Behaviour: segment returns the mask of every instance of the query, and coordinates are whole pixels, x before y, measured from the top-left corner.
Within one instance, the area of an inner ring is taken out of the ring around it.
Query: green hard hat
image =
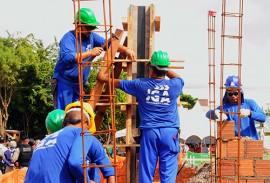
[[[170,63],[169,59],[168,54],[167,52],[159,51],[155,51],[152,55],[150,62],[151,65],[166,67],[167,67],[171,64]]]
[[[63,120],[65,115],[65,111],[64,110],[56,109],[52,111],[48,113],[48,114],[46,118],[45,123],[47,130],[49,134],[53,133],[61,129],[62,128]]]
[[[81,8],[80,11],[80,22],[79,19],[79,14],[77,11],[76,16],[76,21],[79,22],[90,25],[96,25],[101,24],[96,20],[94,12],[91,9],[87,8]]]

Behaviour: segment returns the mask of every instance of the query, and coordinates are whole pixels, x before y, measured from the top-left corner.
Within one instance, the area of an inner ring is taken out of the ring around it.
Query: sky
[[[182,59],[186,61],[180,64],[184,69],[175,71],[182,76],[185,81],[184,93],[189,94],[197,98],[208,98],[208,11],[212,10],[217,12],[216,19],[216,74],[217,88],[216,93],[218,98],[219,93],[220,60],[221,20],[222,0],[202,0],[204,1],[193,0],[111,0],[112,8],[112,17],[113,29],[119,28],[122,29],[122,23],[123,17],[127,17],[128,8],[132,5],[148,6],[151,4],[155,4],[155,15],[161,17],[161,27],[160,32],[155,32],[155,41],[154,50],[160,50],[167,51],[171,59]],[[242,64],[242,83],[246,98],[253,98],[261,106],[265,108],[269,107],[270,99],[270,75],[268,71],[270,68],[270,36],[268,36],[270,29],[270,1],[244,0]],[[25,1],[17,0],[0,1],[0,37],[7,37],[6,30],[13,34],[20,32],[23,37],[33,32],[36,38],[42,40],[46,46],[53,43],[55,38],[59,41],[66,32],[74,28],[73,21],[74,17],[73,8],[73,1],[59,0],[29,0]],[[81,7],[89,7],[94,10],[97,18],[101,23],[103,21],[102,4],[102,0],[94,1],[81,2]],[[227,0],[227,7],[232,9],[238,6],[239,1],[233,0]],[[231,71],[227,73],[231,75],[237,75],[237,72]]]

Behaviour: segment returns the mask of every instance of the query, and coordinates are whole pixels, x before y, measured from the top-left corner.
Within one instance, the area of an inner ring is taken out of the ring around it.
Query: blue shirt
[[[255,140],[259,140],[259,137],[257,133],[255,125],[255,121],[261,122],[265,122],[266,120],[266,115],[264,112],[257,104],[253,99],[244,99],[244,95],[242,90],[241,95],[242,93],[242,99],[240,108],[243,109],[248,109],[252,112],[250,117],[241,118],[240,131],[240,135],[243,137],[247,136]],[[234,104],[230,103],[229,102],[228,98],[225,93],[223,100],[224,104],[223,107],[223,111],[226,112],[238,112],[238,104]],[[227,120],[236,122],[235,123],[235,136],[238,136],[238,115],[236,114],[226,114],[228,118]],[[206,117],[213,119],[215,119],[214,114],[213,110],[209,110],[206,114]],[[220,105],[219,107],[216,109],[220,109]],[[212,114],[212,116],[209,115]]]
[[[60,47],[59,55],[59,59],[55,67],[53,77],[68,85],[74,86],[78,86],[79,85],[78,76],[78,67],[76,59],[75,61],[76,53],[80,51],[76,49],[76,37],[73,30],[71,30],[65,34],[61,40],[59,45]],[[97,34],[93,32],[91,32],[91,33],[88,40],[86,40],[82,41],[82,52],[85,52],[90,50],[94,48],[95,47],[100,47],[105,43],[105,39]],[[90,63],[83,71],[83,83],[85,84],[87,81],[89,76],[90,70]],[[92,58],[90,57],[91,58],[84,59],[83,62],[86,62]]]
[[[163,79],[158,80],[151,78],[140,78],[133,80],[121,80],[120,85],[120,89],[127,93],[136,97],[138,101],[138,106],[140,117],[140,124],[139,128],[142,129],[158,128],[167,127],[171,127],[180,128],[180,122],[178,112],[178,107],[177,100],[181,93],[184,85],[184,82],[182,78],[174,78],[169,80]]]
[[[25,183],[60,183],[64,182],[67,183],[84,182],[84,176],[83,169],[81,166],[83,163],[83,158],[82,137],[81,135],[82,129],[71,126],[68,126],[48,136],[41,141],[36,148],[32,156],[25,179]],[[85,147],[84,145],[86,156],[92,163],[96,163],[97,165],[106,164],[111,164],[110,160],[107,158],[106,154],[102,145],[96,137],[89,135],[89,131],[88,134],[84,137]],[[100,168],[105,178],[109,176],[114,175],[114,167],[108,167],[106,168]],[[89,180],[88,174],[87,178],[88,182]]]

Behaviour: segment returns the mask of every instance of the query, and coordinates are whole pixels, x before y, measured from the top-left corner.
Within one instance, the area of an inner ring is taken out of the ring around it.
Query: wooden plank
[[[149,59],[154,51],[154,40],[155,36],[154,38],[155,32],[154,20],[155,14],[155,7],[152,3],[150,6],[150,19],[149,34]]]
[[[155,30],[156,32],[160,32],[160,22],[161,24],[160,18],[161,20],[160,16],[156,16],[155,19]]]
[[[95,121],[99,121],[100,122],[97,127],[97,124],[96,127],[98,131],[103,120],[105,113],[107,109],[110,104],[110,103],[105,104],[105,103],[100,104],[102,105],[98,105],[98,103],[96,103],[96,106],[99,106],[97,109],[95,119]],[[113,65],[115,65],[114,72],[114,78],[119,78],[120,75],[122,70],[122,64],[119,62],[118,62]],[[110,92],[109,88],[108,86],[103,94],[101,95],[105,96],[101,98],[106,99],[109,101],[109,98]],[[118,57],[122,59],[127,57],[126,56],[124,53],[120,53]],[[123,44],[125,46],[127,46],[127,40],[125,37],[125,40]],[[114,90],[114,88],[111,89]]]
[[[137,14],[137,10],[136,6],[130,5],[128,13],[128,33],[127,31],[128,39],[128,47],[130,48],[137,54],[137,47],[133,45],[137,43],[132,40],[138,40],[137,39],[137,34],[133,32],[135,30],[137,26],[133,24],[137,23],[137,19],[134,18],[136,12]],[[131,163],[133,155],[133,151],[130,147],[126,147],[126,183],[134,182],[134,174],[135,172],[134,167],[134,163]],[[126,143],[128,144],[132,144],[131,130],[132,118],[132,110],[131,106],[127,106],[126,125]],[[131,61],[127,64],[127,79],[132,79],[132,69],[133,68],[128,65],[132,65]],[[132,96],[128,95],[127,94],[127,98],[126,102],[133,102],[130,100]],[[137,58],[137,55],[134,57]]]
[[[127,17],[122,17],[123,22],[122,20],[122,22],[123,30],[126,31],[128,30],[128,26]]]
[[[97,107],[97,112],[96,111],[95,121],[100,123],[97,124],[96,122],[96,127],[98,131],[102,122],[107,109],[110,104],[109,102],[109,105],[104,105]],[[121,73],[122,68],[122,64],[120,63],[116,63],[115,66],[114,70],[114,74],[115,78],[119,78],[119,77]],[[103,98],[108,99],[109,101],[109,96],[110,94],[111,96],[110,91],[108,86],[105,91],[102,95],[106,95],[104,97],[100,97]],[[111,89],[114,90],[114,88]],[[96,105],[97,106],[97,102]]]
[[[127,110],[126,123],[126,143],[128,144],[132,144],[132,139],[130,135],[131,133],[132,116],[132,113],[131,106],[127,106]],[[132,169],[131,156],[132,158],[132,152],[131,148],[126,148],[126,182],[128,183],[132,182],[130,178],[132,173],[131,171]]]
[[[150,59],[150,55],[149,53],[150,49],[150,45],[149,42],[150,44],[149,38],[150,40],[150,12],[151,6],[146,6],[145,11],[145,58],[149,58],[147,59],[147,63]],[[148,74],[148,70],[147,73],[145,74]]]
[[[115,54],[117,53],[118,47],[120,43],[121,38],[123,34],[123,30],[121,30],[117,29],[115,33],[118,36],[119,40],[117,39],[113,39],[111,42],[111,48],[105,52],[104,59],[105,60],[108,62],[104,62],[100,72],[106,72],[108,68],[106,67],[109,66],[111,63],[111,58],[114,58]],[[105,83],[97,81],[96,84],[92,90],[91,89],[90,95],[90,99],[88,102],[93,108],[94,110],[96,106],[96,104],[99,100],[101,94]],[[96,121],[97,124],[100,123],[99,121]]]

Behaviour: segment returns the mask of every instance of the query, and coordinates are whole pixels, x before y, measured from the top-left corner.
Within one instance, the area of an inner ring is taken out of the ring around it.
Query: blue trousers
[[[60,109],[65,110],[65,107],[69,104],[78,100],[79,98],[79,86],[76,87],[67,85],[62,82],[58,80],[57,85],[56,102],[56,109]]]
[[[163,183],[175,183],[177,174],[178,162],[178,153],[180,152],[180,148],[178,136],[178,128],[157,128],[153,129],[142,130],[142,134],[140,142],[139,168],[139,183],[152,183],[157,163],[159,158],[160,182]]]

